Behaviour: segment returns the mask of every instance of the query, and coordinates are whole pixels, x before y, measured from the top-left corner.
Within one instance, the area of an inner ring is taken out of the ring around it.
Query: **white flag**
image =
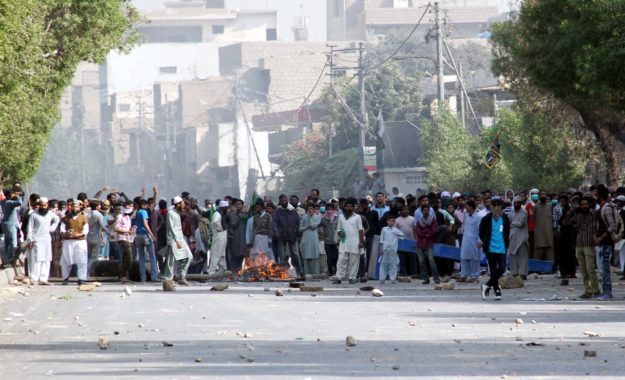
[[[385,130],[384,122],[382,112],[381,108],[378,115],[378,124],[377,135],[381,138],[383,137]]]

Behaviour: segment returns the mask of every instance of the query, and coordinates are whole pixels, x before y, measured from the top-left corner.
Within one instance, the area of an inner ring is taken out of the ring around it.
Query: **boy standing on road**
[[[380,240],[380,251],[382,257],[380,271],[380,284],[384,284],[387,277],[388,276],[392,284],[396,283],[398,264],[399,266],[399,258],[397,253],[398,247],[398,240],[404,237],[404,233],[394,226],[395,224],[395,217],[390,215],[387,219],[387,226],[382,229]]]

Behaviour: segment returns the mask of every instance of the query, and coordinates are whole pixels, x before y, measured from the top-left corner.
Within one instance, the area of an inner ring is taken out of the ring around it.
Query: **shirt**
[[[506,254],[506,249],[504,241],[503,232],[503,219],[501,216],[497,221],[493,216],[492,221],[491,240],[489,248],[489,252],[492,253],[502,254]]]
[[[2,216],[3,214],[2,222],[12,226],[18,226],[18,210],[21,205],[21,202],[17,200],[10,200],[6,199],[0,202],[0,206],[2,207]]]
[[[348,218],[341,214],[338,221],[337,232],[339,235],[339,252],[348,253],[359,253],[360,251],[359,245],[360,241],[360,231],[364,231],[363,229],[362,218],[358,215],[354,213]],[[341,239],[341,232],[345,233],[345,237]]]
[[[136,231],[137,235],[148,235],[148,232],[144,225],[144,220],[148,220],[148,214],[146,210],[144,209],[140,209],[137,213],[136,215],[135,222],[137,229]]]
[[[383,207],[379,207],[376,205],[374,205],[373,210],[377,212],[378,214],[379,219],[383,219],[382,218],[386,212],[390,211],[390,207],[385,205]]]
[[[380,238],[380,242],[383,246],[383,252],[392,251],[397,252],[399,239],[403,238],[404,234],[398,228],[394,227],[390,227],[386,226],[382,230]]]
[[[131,242],[132,239],[129,233],[132,225],[130,216],[126,215],[120,213],[116,219],[114,228],[116,233],[117,241],[127,241]],[[120,232],[117,230],[125,231],[127,232]]]
[[[395,223],[396,227],[403,233],[406,239],[415,240],[414,231],[414,216],[401,217],[401,216],[396,218]]]

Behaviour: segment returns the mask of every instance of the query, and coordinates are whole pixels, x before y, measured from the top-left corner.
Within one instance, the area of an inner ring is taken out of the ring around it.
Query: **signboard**
[[[376,147],[374,146],[367,146],[363,148],[364,160],[364,167],[370,172],[374,172],[377,170],[376,155]]]

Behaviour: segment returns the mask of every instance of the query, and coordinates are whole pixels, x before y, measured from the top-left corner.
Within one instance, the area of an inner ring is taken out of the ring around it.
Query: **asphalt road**
[[[210,284],[199,284],[170,293],[163,293],[157,285],[131,285],[132,294],[126,295],[122,285],[108,284],[91,292],[79,292],[75,286],[25,288],[26,295],[17,294],[15,288],[0,288],[0,378],[5,379],[65,378],[70,379],[126,378],[201,379],[212,378],[231,379],[428,378],[522,379],[623,378],[625,373],[625,284],[615,283],[615,302],[569,301],[581,292],[581,279],[571,280],[571,286],[561,287],[553,275],[538,279],[531,278],[524,288],[504,291],[504,301],[481,301],[477,285],[457,285],[452,291],[434,291],[432,286],[415,283],[380,286],[385,294],[381,299],[350,285],[331,285],[326,281],[311,283],[325,287],[323,292],[305,293],[278,283],[232,284],[223,292],[209,292]],[[109,348],[103,351],[97,346],[100,335],[109,339]],[[357,346],[347,348],[345,340],[349,334],[357,340]],[[584,351],[596,351],[596,357],[584,357]],[[273,291],[283,289],[284,297],[277,297]],[[561,300],[543,300],[555,296]]]

